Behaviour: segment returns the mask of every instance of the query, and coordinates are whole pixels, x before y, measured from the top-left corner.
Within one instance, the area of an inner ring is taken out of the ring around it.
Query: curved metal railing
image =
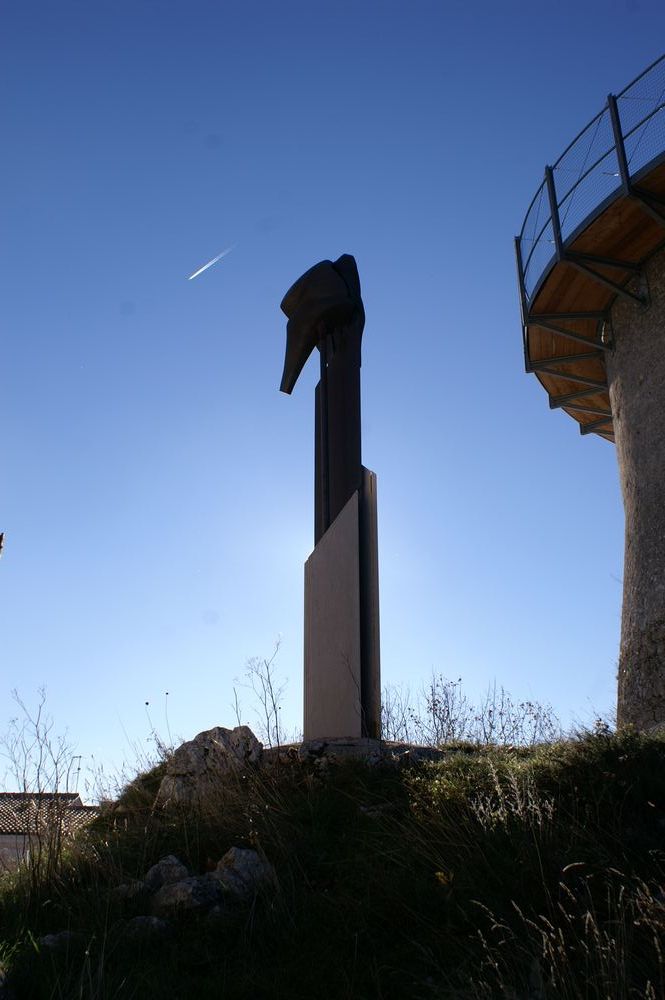
[[[557,243],[570,244],[617,195],[624,186],[620,159],[624,154],[629,180],[637,180],[651,169],[659,159],[665,159],[665,54],[651,65],[601,110],[570,144],[552,167],[546,169],[546,177],[534,196],[517,239],[522,290],[528,307],[557,258]],[[615,101],[616,115],[611,103]]]

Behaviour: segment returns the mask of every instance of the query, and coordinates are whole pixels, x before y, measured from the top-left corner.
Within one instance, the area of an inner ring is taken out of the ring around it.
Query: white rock
[[[155,892],[163,886],[181,881],[189,877],[190,873],[186,867],[178,858],[173,855],[169,855],[161,859],[153,866],[149,870],[145,875],[144,882],[147,887],[151,892]]]
[[[173,754],[167,763],[166,772],[157,794],[156,805],[190,805],[202,798],[228,774],[259,762],[264,748],[247,726],[240,726],[231,730],[223,727],[217,727],[199,734],[193,740],[183,743]]]
[[[128,920],[124,928],[124,933],[127,938],[138,943],[141,942],[147,942],[160,940],[165,937],[170,933],[171,929],[170,925],[164,920],[156,916],[140,915]]]
[[[275,882],[276,876],[273,866],[258,854],[255,850],[232,847],[218,863],[215,871],[210,873],[210,877],[219,880],[229,892],[238,897],[246,897],[254,894],[265,885]]]
[[[157,917],[164,918],[208,910],[221,902],[224,896],[224,889],[220,882],[214,879],[210,879],[205,876],[187,878],[178,882],[165,885],[154,895],[151,904],[152,915]]]
[[[16,1000],[14,991],[12,990],[7,972],[3,969],[0,969],[0,1000]]]
[[[66,930],[60,932],[44,935],[38,939],[38,945],[42,948],[51,951],[65,951],[74,948],[81,948],[85,946],[85,937],[82,933]]]
[[[113,887],[110,891],[113,897],[122,900],[132,899],[147,892],[147,887],[144,881],[140,880],[134,880],[128,883],[123,883]]]

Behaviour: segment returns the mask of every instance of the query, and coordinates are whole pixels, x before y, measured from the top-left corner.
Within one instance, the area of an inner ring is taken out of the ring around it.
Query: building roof
[[[27,835],[42,832],[54,823],[61,823],[64,833],[74,834],[84,827],[100,813],[96,806],[84,806],[78,793],[33,793],[5,792],[0,794],[0,834]]]

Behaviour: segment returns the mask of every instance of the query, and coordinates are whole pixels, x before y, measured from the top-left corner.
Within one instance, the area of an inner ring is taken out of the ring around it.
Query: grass
[[[16,1000],[142,998],[338,1000],[481,998],[615,1000],[665,997],[665,969],[661,950],[665,928],[665,739],[627,732],[618,736],[603,730],[576,739],[526,748],[455,744],[438,764],[370,767],[354,760],[322,768],[296,762],[230,779],[196,812],[156,814],[151,809],[160,769],[137,778],[83,840],[64,857],[56,874],[35,883],[20,873],[0,883],[0,964],[9,974]],[[113,887],[142,875],[159,857],[172,852],[198,873],[233,845],[254,847],[265,853],[276,869],[279,886],[223,922],[184,920],[167,942],[138,948],[123,937],[124,920],[138,909],[119,901]],[[67,951],[54,955],[37,943],[40,935],[64,929],[80,932]]]

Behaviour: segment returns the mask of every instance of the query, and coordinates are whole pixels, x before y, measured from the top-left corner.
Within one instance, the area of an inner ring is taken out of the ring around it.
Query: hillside
[[[284,755],[270,765],[248,766],[209,792],[197,808],[152,809],[165,765],[137,778],[46,875],[34,866],[0,882],[1,957],[6,978],[2,995],[16,1000],[126,998],[183,1000],[187,998],[373,1000],[377,998],[660,998],[665,996],[665,970],[662,953],[665,924],[665,739],[627,732],[619,737],[602,728],[577,739],[529,748],[451,744],[439,762],[409,762],[409,756],[375,762]],[[196,887],[214,881],[217,863],[233,847],[256,852],[267,873],[249,891],[237,892],[228,878],[215,898],[162,920],[145,886],[146,873],[160,858],[175,855]]]

